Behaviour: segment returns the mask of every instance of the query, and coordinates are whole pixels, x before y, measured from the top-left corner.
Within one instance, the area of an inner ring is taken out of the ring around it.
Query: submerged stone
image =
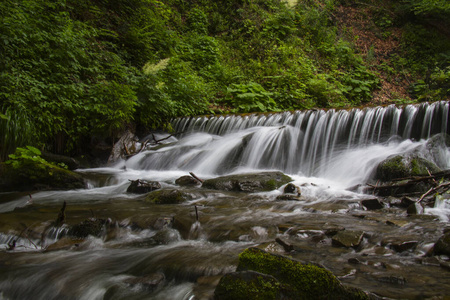
[[[343,230],[344,231],[339,231],[337,234],[332,237],[332,243],[334,246],[341,247],[345,247],[349,248],[351,247],[355,248],[359,246],[363,238],[364,233],[363,231],[359,231]]]
[[[212,179],[204,180],[202,187],[218,190],[234,191],[247,192],[251,193],[254,192],[269,191],[277,189],[288,182],[293,181],[290,177],[280,172],[264,172],[260,173],[240,174],[220,177]]]
[[[310,299],[370,299],[369,296],[360,290],[343,286],[341,283],[331,272],[320,266],[312,264],[306,264],[280,255],[272,254],[257,248],[248,248],[239,255],[239,262],[237,270],[237,274],[226,275],[224,279],[220,281],[215,292],[216,299]],[[261,291],[258,291],[258,287],[261,287]]]

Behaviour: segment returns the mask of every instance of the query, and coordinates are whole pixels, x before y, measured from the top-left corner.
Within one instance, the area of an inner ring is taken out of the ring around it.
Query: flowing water
[[[447,257],[430,257],[426,255],[448,226],[450,214],[450,202],[445,197],[439,198],[434,207],[427,207],[423,215],[407,216],[404,209],[393,207],[368,212],[361,204],[361,200],[374,197],[348,188],[371,181],[377,164],[391,155],[413,152],[433,161],[443,170],[450,167],[450,152],[445,144],[430,151],[430,138],[436,134],[449,132],[449,102],[400,107],[395,106],[335,111],[290,112],[267,115],[227,116],[177,119],[172,123],[177,135],[155,146],[113,166],[78,171],[87,178],[89,188],[82,190],[37,192],[32,194],[10,193],[0,194],[0,299],[210,299],[221,275],[235,270],[240,252],[248,247],[255,246],[284,254],[282,247],[273,241],[278,237],[293,245],[296,251],[287,254],[297,259],[322,264],[347,284],[389,299],[443,299],[450,294],[449,271],[444,262]],[[251,194],[205,190],[201,188],[181,188],[174,183],[176,179],[191,172],[204,179],[235,173],[260,172],[264,170],[279,170],[289,175],[302,190],[301,201],[281,201],[276,199],[284,190]],[[145,196],[126,193],[130,180],[138,179],[159,181],[164,189],[170,188],[185,189],[193,199],[178,205],[155,205],[144,201]],[[106,224],[101,235],[76,241],[66,237],[69,226],[92,218],[105,220]],[[364,239],[358,248],[335,247],[328,232],[343,229],[364,232]],[[67,204],[66,225],[56,228],[52,226],[64,200]],[[415,246],[397,249],[398,241]]]

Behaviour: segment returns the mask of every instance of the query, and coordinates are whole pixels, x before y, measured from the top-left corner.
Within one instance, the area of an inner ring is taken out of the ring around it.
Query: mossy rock
[[[34,164],[26,164],[22,165],[18,168],[14,168],[6,164],[2,164],[0,174],[1,178],[0,183],[0,191],[21,191],[44,190],[65,190],[85,188],[85,183],[83,177],[79,174],[69,170],[52,165]]]
[[[383,161],[379,164],[376,170],[376,179],[386,182],[394,179],[410,177],[412,176],[427,175],[428,171],[432,173],[441,171],[434,163],[416,155],[412,154],[407,154],[405,155],[398,155],[390,157]]]
[[[162,190],[154,191],[148,194],[147,195],[145,199],[146,202],[157,204],[177,204],[182,203],[186,201],[192,200],[193,196],[189,194],[178,190],[167,189],[169,190]]]
[[[312,264],[304,264],[300,262],[281,255],[272,254],[257,248],[248,248],[239,255],[239,263],[237,268],[237,272],[249,271],[249,270],[272,276],[278,281],[268,280],[267,285],[273,288],[268,289],[269,295],[265,289],[263,293],[254,295],[246,299],[370,299],[369,296],[360,290],[343,286],[337,278],[329,271],[322,267]],[[241,298],[233,297],[239,294],[239,287],[245,288],[246,285],[255,286],[255,283],[240,283],[238,284],[233,280],[229,286],[230,279],[225,280],[220,282],[216,289],[215,294],[220,295],[220,299],[245,299]],[[223,291],[229,291],[229,298]],[[258,285],[265,286],[261,281]],[[259,280],[263,280],[262,276]]]
[[[89,235],[97,237],[101,237],[105,232],[108,221],[103,219],[88,219],[84,221],[71,227],[68,232],[68,235],[77,238],[85,238],[89,236]]]
[[[261,173],[255,173],[232,175],[225,176],[212,179],[204,180],[202,187],[207,188],[218,190],[233,191],[248,192],[252,193],[253,192],[269,191],[277,189],[283,185],[292,181],[290,177],[280,172],[265,172]]]
[[[272,276],[253,271],[242,271],[240,272],[234,272],[226,274],[222,277],[215,291],[214,296],[214,300],[231,299],[237,300],[262,299],[286,299],[286,294],[288,293],[285,288],[277,279]]]

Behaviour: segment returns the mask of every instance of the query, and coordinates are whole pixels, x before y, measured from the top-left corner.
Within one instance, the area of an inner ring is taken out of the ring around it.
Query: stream
[[[370,182],[378,164],[389,156],[414,152],[434,162],[443,170],[450,169],[450,150],[445,144],[430,152],[428,140],[436,134],[449,133],[449,102],[399,107],[394,106],[336,111],[289,112],[267,115],[186,118],[174,120],[173,125],[176,135],[128,159],[100,168],[76,170],[86,178],[86,189],[63,191],[41,191],[30,193],[0,193],[0,299],[212,299],[215,287],[222,275],[236,270],[239,252],[254,246],[303,261],[321,264],[331,271],[345,284],[362,289],[384,299],[447,299],[450,294],[450,280],[448,258],[427,255],[434,244],[450,226],[450,197],[440,197],[432,207],[425,207],[424,214],[408,215],[405,208],[392,205],[376,210],[369,210],[361,204],[362,200],[377,198],[352,187]],[[247,193],[178,186],[174,181],[192,172],[203,180],[229,174],[256,173],[270,170],[282,171],[293,179],[293,183],[301,188],[301,199],[297,201],[281,200],[277,197],[283,194],[283,187],[269,192]],[[152,204],[145,201],[145,195],[127,193],[130,180],[159,181],[163,189],[180,189],[191,195],[191,200],[180,204]],[[103,231],[98,237],[90,236],[76,241],[66,237],[69,226],[94,218],[105,220]],[[344,230],[364,233],[361,243],[358,247],[342,247],[335,245],[329,232]],[[56,228],[51,225],[66,201],[66,225]],[[277,237],[294,246],[295,251],[288,253],[276,242]],[[9,249],[12,241],[16,242],[14,249]],[[161,133],[158,138],[168,136]]]

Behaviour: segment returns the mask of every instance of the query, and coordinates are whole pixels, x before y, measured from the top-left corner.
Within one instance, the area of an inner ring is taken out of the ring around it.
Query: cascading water
[[[432,247],[441,236],[450,217],[450,202],[447,195],[438,195],[434,207],[426,207],[423,216],[408,216],[395,198],[382,209],[371,211],[362,206],[363,200],[373,200],[374,196],[356,192],[348,187],[367,182],[379,162],[392,155],[412,152],[434,162],[443,169],[450,168],[450,153],[445,139],[434,139],[435,135],[449,133],[449,102],[402,106],[394,106],[345,110],[318,110],[255,115],[182,118],[172,121],[176,135],[166,140],[167,134],[150,136],[163,141],[114,166],[77,171],[89,180],[87,189],[79,190],[0,194],[0,299],[163,299],[186,300],[212,299],[215,287],[223,274],[236,270],[239,252],[253,245],[286,256],[284,249],[274,241],[279,237],[296,248],[287,255],[296,259],[321,264],[328,268],[346,284],[380,295],[380,299],[444,299],[450,292],[450,283],[444,273],[450,261],[445,255],[429,257]],[[270,192],[250,193],[208,190],[202,187],[181,187],[175,180],[191,171],[204,180],[222,174],[252,172],[260,172],[265,170],[279,170],[289,175],[301,190],[301,197],[295,201],[283,199],[283,187]],[[146,196],[126,192],[131,181],[137,179],[159,181],[163,190],[183,191],[192,196],[191,200],[178,204],[155,204],[145,200]],[[99,235],[72,240],[69,231],[86,221],[107,220]],[[335,247],[333,237],[338,231],[362,233],[359,247]],[[59,227],[53,225],[63,203],[67,202],[66,225]]]
[[[375,165],[390,155],[407,152],[425,150],[427,139],[436,134],[449,132],[449,102],[438,102],[431,104],[411,105],[401,108],[394,106],[346,110],[319,110],[293,113],[289,112],[266,115],[232,116],[185,118],[174,120],[173,126],[180,139],[177,144],[149,152],[134,158],[127,163],[127,167],[134,169],[159,170],[180,170],[193,171],[206,176],[236,172],[245,169],[252,170],[271,169],[280,170],[289,174],[337,179],[347,186],[365,181],[369,178]],[[448,168],[450,162],[445,153],[444,158],[427,157],[444,169]],[[426,151],[421,151],[422,155],[427,156]]]

